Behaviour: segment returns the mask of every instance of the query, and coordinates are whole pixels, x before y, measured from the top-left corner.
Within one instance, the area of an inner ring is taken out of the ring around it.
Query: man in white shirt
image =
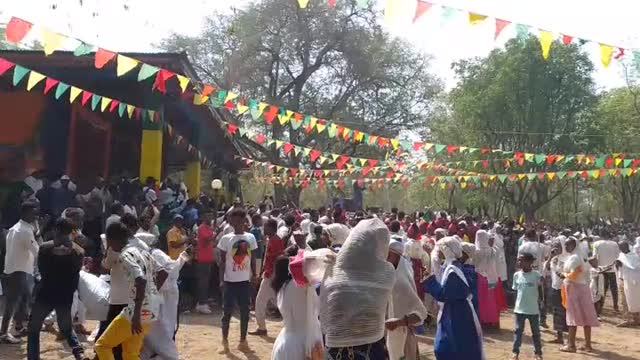
[[[244,223],[247,215],[245,210],[241,208],[235,208],[228,216],[228,221],[235,230],[234,232],[223,236],[217,246],[220,253],[221,288],[223,289],[222,348],[220,354],[229,354],[229,347],[228,338],[230,321],[235,304],[237,303],[240,309],[241,334],[238,349],[242,351],[250,351],[246,338],[248,329],[249,317],[249,307],[251,295],[251,280],[256,278],[256,263],[252,252],[257,249],[257,242],[253,235],[244,231]]]
[[[17,330],[27,319],[27,302],[31,299],[33,273],[35,268],[35,261],[39,248],[35,238],[35,227],[31,224],[35,223],[38,213],[38,205],[33,202],[26,202],[21,205],[20,213],[22,218],[8,231],[6,238],[6,249],[4,273],[7,277],[5,281],[6,289],[2,289],[6,295],[5,307],[0,328],[0,343],[19,344],[19,339],[14,338],[8,331],[10,322],[13,317]]]
[[[290,229],[294,228],[294,227],[296,223],[295,216],[291,213],[284,215],[284,226],[279,226],[277,232],[278,237],[282,239],[284,239],[290,231]]]
[[[593,243],[593,248],[594,256],[596,257],[599,266],[605,268],[603,275],[604,279],[604,296],[605,300],[608,289],[610,288],[613,300],[614,310],[618,312],[618,293],[617,282],[614,265],[620,254],[620,251],[617,243],[611,240],[606,240],[609,238],[608,234],[603,234],[604,238]]]

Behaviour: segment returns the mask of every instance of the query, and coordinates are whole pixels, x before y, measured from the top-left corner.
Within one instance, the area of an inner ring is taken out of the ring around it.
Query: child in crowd
[[[526,320],[529,320],[534,344],[535,360],[542,360],[542,349],[539,316],[540,312],[539,303],[541,296],[542,277],[540,273],[532,269],[535,258],[531,253],[521,253],[518,257],[518,262],[521,270],[514,274],[512,289],[518,292],[514,311],[516,318],[516,325],[512,360],[518,360]]]

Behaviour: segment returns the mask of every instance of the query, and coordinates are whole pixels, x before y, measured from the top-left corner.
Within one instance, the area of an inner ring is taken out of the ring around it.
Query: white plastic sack
[[[106,320],[109,307],[109,298],[110,286],[108,283],[94,275],[84,271],[80,271],[80,277],[78,285],[78,296],[86,308],[86,319],[102,321]]]

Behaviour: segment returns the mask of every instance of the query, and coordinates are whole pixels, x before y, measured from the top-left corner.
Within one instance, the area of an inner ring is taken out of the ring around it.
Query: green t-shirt
[[[529,272],[518,271],[514,275],[512,288],[517,291],[517,296],[514,311],[514,313],[529,315],[539,315],[539,310],[538,303],[539,295],[538,288],[541,282],[541,274],[537,271],[533,270]]]

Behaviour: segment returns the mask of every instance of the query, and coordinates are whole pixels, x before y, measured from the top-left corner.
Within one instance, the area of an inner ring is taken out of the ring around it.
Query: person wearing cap
[[[169,257],[173,260],[177,260],[181,253],[185,250],[188,239],[184,227],[184,219],[182,215],[177,214],[174,215],[171,229],[167,232],[166,239],[167,237],[168,253]]]

